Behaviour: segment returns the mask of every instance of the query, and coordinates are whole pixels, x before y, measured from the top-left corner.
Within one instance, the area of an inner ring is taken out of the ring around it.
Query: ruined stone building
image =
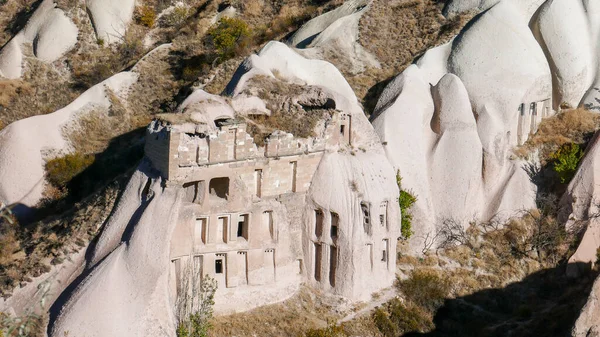
[[[166,181],[166,186],[184,188],[185,199],[170,245],[171,269],[170,273],[171,299],[176,298],[182,278],[189,277],[184,271],[188,266],[218,280],[215,309],[219,312],[239,311],[288,298],[304,283],[353,300],[368,298],[372,292],[391,285],[395,277],[396,243],[399,236],[399,213],[396,186],[381,187],[384,174],[373,160],[361,159],[365,154],[348,153],[352,148],[353,121],[350,115],[336,111],[320,123],[320,132],[313,138],[297,138],[289,133],[277,131],[266,138],[263,146],[257,146],[246,122],[235,119],[232,114],[206,113],[177,121],[156,120],[148,127],[146,155]],[[355,171],[366,182],[358,184],[349,174]]]

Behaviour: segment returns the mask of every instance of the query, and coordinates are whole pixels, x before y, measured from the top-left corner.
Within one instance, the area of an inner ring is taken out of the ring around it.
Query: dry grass
[[[34,58],[27,58],[28,67],[21,81],[15,81],[9,86],[13,88],[8,91],[7,98],[9,102],[0,112],[0,119],[8,124],[21,119],[36,115],[51,113],[65,106],[77,97],[80,92],[72,90],[67,82],[65,77],[51,66]],[[10,92],[13,90],[17,90],[15,96]],[[9,81],[2,81],[5,83]]]
[[[0,46],[2,46],[10,40],[19,30],[23,28],[34,9],[33,5],[36,3],[36,0],[9,0],[7,1],[0,1]]]
[[[384,87],[385,82],[377,86],[377,84],[387,80],[403,71],[415,58],[429,49],[447,42],[459,32],[469,20],[473,17],[474,13],[463,14],[447,20],[441,13],[442,6],[439,1],[431,0],[394,0],[390,1],[376,0],[372,4],[370,10],[365,13],[361,19],[359,41],[366,49],[374,55],[381,64],[381,69],[370,69],[360,74],[352,74],[339,67],[358,96],[362,100],[368,113],[374,108],[376,101]],[[330,59],[332,63],[336,64],[336,60]]]
[[[378,331],[386,336],[397,336],[409,332],[427,332],[435,330],[434,336],[441,331],[451,335],[476,336],[489,335],[482,332],[493,326],[500,326],[505,321],[512,331],[535,329],[541,326],[549,313],[565,318],[572,314],[568,311],[580,300],[569,301],[573,293],[584,293],[577,298],[585,297],[585,286],[594,279],[571,285],[572,281],[567,279],[561,266],[577,239],[577,233],[567,233],[556,220],[554,212],[543,212],[534,210],[510,221],[501,228],[487,224],[475,224],[467,231],[465,243],[438,250],[436,254],[419,259],[401,255],[398,266],[402,274],[407,274],[407,278],[396,283],[402,295],[402,301],[394,299],[378,310],[370,317]],[[431,256],[440,261],[447,260],[453,262],[443,268],[430,261]],[[472,306],[476,306],[482,310],[471,311]],[[442,304],[446,310],[436,311]],[[465,328],[468,333],[457,333]],[[472,326],[473,321],[483,321]],[[514,335],[530,335],[518,333]],[[372,335],[367,332],[362,335]]]
[[[264,306],[244,313],[215,317],[210,335],[214,337],[225,336],[285,336],[294,337],[303,336],[306,330],[325,327],[328,320],[334,320],[340,318],[333,313],[336,306],[326,302],[326,297],[307,288],[302,288],[298,293],[288,300],[278,304]]]
[[[243,13],[248,16],[253,17],[255,17],[261,15],[264,9],[265,4],[263,0],[257,0],[253,1],[248,1],[244,2],[242,9]]]
[[[554,116],[544,119],[540,124],[537,133],[532,135],[524,145],[513,150],[518,157],[525,158],[535,150],[540,150],[540,158],[544,164],[550,159],[550,155],[559,149],[562,145],[571,143],[578,144],[586,144],[591,138],[596,130],[600,129],[600,114],[584,109],[575,109],[563,111]]]
[[[142,44],[142,40],[146,31],[143,27],[132,25],[123,37],[120,44],[92,49],[72,56],[70,62],[74,87],[78,89],[86,89],[135,64],[143,55],[146,51]]]
[[[248,128],[249,132],[253,135],[255,143],[260,146],[263,145],[266,137],[276,130],[284,131],[290,133],[299,138],[307,138],[315,136],[315,128],[320,120],[326,119],[332,116],[333,111],[327,108],[324,101],[322,106],[315,106],[306,109],[294,101],[305,95],[311,95],[310,90],[321,90],[315,88],[289,83],[263,76],[255,76],[250,83],[250,88],[245,91],[251,95],[255,95],[261,98],[265,102],[267,107],[271,112],[271,116],[257,115],[253,115],[246,117],[249,123]]]
[[[146,125],[149,123],[150,117],[143,114],[136,114],[130,113],[120,100],[114,93],[107,89],[109,98],[111,102],[111,107],[108,111],[100,110],[95,110],[88,112],[79,118],[77,124],[72,126],[66,130],[68,139],[73,147],[78,153],[89,154],[99,153],[105,150],[112,139],[128,132]]]
[[[6,297],[12,293],[12,289],[23,283],[31,282],[31,279],[49,271],[49,264],[59,264],[70,255],[85,246],[96,234],[100,226],[111,212],[120,189],[119,185],[113,184],[86,199],[67,212],[57,217],[32,224],[25,227],[21,226],[18,231],[18,238],[21,243],[21,250],[16,255],[21,257],[0,263],[0,267],[4,271],[0,275],[0,296]]]
[[[10,106],[14,99],[20,95],[25,95],[30,94],[31,86],[27,83],[21,80],[0,80],[0,105],[3,109]]]

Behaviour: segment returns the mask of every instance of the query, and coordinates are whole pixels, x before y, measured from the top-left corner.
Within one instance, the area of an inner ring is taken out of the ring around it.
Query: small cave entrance
[[[229,177],[221,177],[219,178],[214,178],[210,180],[209,187],[210,194],[218,197],[224,199],[228,199],[229,193],[230,180]]]

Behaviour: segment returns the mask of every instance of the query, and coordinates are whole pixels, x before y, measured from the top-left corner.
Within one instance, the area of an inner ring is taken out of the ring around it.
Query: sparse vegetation
[[[336,324],[336,323],[332,321],[328,323],[327,327],[319,329],[310,329],[305,333],[305,337],[342,337],[346,336],[342,327]]]
[[[404,280],[398,280],[396,286],[400,292],[404,295],[404,298],[421,308],[425,309],[429,312],[433,312],[443,305],[446,298],[450,295],[451,285],[448,279],[438,273],[431,270],[422,269],[413,271],[408,279]]]
[[[435,0],[409,0],[407,1],[376,1],[372,3],[370,9],[361,17],[359,27],[359,41],[381,63],[381,69],[370,69],[362,73],[352,73],[352,67],[348,67],[349,62],[332,53],[328,60],[337,66],[345,76],[350,84],[365,107],[365,113],[371,114],[381,93],[389,81],[407,67],[420,55],[429,49],[447,42],[457,34],[476,13],[466,13],[450,18],[444,17],[441,13],[443,2]]]
[[[94,162],[94,156],[80,153],[79,151],[75,153],[69,154],[49,160],[46,164],[46,178],[49,183],[59,188],[64,188],[69,181],[88,167]]]
[[[74,55],[71,60],[72,76],[73,80],[71,86],[78,90],[83,90],[87,89],[136,63],[146,51],[142,43],[144,31],[133,25],[121,38],[121,42],[117,45],[113,46],[100,47],[87,52]]]
[[[333,302],[324,295],[306,287],[301,287],[300,291],[284,302],[260,307],[243,313],[214,317],[213,326],[210,331],[210,335],[214,337],[239,336],[270,336],[293,337],[304,336],[310,329],[319,330],[330,322],[336,322],[340,317],[336,311],[339,303]]]
[[[311,90],[319,90],[319,89],[285,82],[263,76],[255,76],[251,81],[255,85],[248,89],[251,94],[256,95],[265,101],[267,107],[271,112],[271,116],[263,115],[250,115],[247,117],[249,133],[253,135],[255,143],[260,146],[264,145],[265,139],[273,132],[277,130],[288,132],[299,138],[306,138],[315,136],[315,129],[319,121],[330,119],[333,112],[330,108],[332,108],[327,101],[319,102],[306,102],[307,105],[302,106],[303,102],[294,102],[294,99],[303,93],[307,93]]]
[[[386,336],[397,336],[409,331],[424,333],[435,330],[432,335],[444,334],[467,336],[498,335],[491,331],[505,335],[511,330],[517,335],[524,335],[523,331],[545,331],[548,336],[562,328],[544,321],[550,314],[560,320],[570,319],[579,312],[577,308],[586,295],[582,287],[590,287],[596,275],[592,275],[580,284],[571,284],[561,267],[576,246],[580,234],[575,226],[569,233],[556,218],[558,210],[558,199],[551,195],[539,198],[537,209],[527,211],[505,223],[499,223],[497,219],[484,223],[472,222],[466,230],[460,221],[449,220],[444,222],[438,235],[439,241],[449,241],[434,253],[428,253],[421,259],[402,255],[398,260],[400,273],[409,275],[408,279],[398,281],[397,285],[403,300],[396,299],[389,302],[371,316],[380,332]],[[459,267],[447,268],[447,263],[456,263]],[[571,298],[582,292],[584,293],[575,300]],[[506,296],[510,297],[510,301],[501,300]]]
[[[400,195],[398,200],[401,212],[401,233],[402,237],[406,240],[410,238],[413,234],[412,227],[412,215],[410,209],[414,204],[417,200],[413,194],[408,191],[402,189],[402,178],[398,169],[396,176],[396,179],[398,187],[400,191]]]
[[[180,294],[176,300],[175,311],[177,318],[177,337],[206,337],[211,326],[211,320],[213,316],[214,295],[217,288],[217,281],[207,275],[202,276],[199,269],[190,262],[185,268],[182,275]]]
[[[156,20],[156,14],[155,10],[151,6],[145,5],[144,5],[137,8],[136,19],[138,23],[142,25],[150,28],[153,27]]]
[[[573,109],[560,112],[556,115],[542,120],[536,133],[530,137],[524,145],[516,149],[515,152],[519,157],[525,158],[535,150],[539,150],[540,154],[540,159],[543,165],[552,160],[551,154],[557,151],[565,144],[577,144],[583,149],[591,139],[596,130],[600,129],[600,114],[584,109]]]
[[[189,16],[193,14],[191,8],[184,5],[176,5],[171,12],[165,15],[162,19],[162,23],[167,26],[179,26],[185,23]]]
[[[384,308],[379,308],[374,311],[372,317],[378,330],[386,337],[392,337],[401,336],[404,334],[412,332],[426,332],[431,330],[433,326],[431,314],[412,304],[405,305],[400,299],[394,299],[386,304]]]

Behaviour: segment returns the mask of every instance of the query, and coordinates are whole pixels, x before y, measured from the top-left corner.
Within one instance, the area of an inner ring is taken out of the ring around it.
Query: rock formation
[[[418,195],[416,210],[418,236],[423,236],[436,229],[434,225],[447,217],[466,222],[473,219],[486,220],[493,216],[510,217],[522,209],[534,207],[536,186],[530,183],[522,162],[512,159],[511,149],[527,140],[529,134],[536,131],[541,118],[552,115],[562,104],[593,107],[597,93],[594,82],[597,66],[594,43],[590,42],[598,32],[594,17],[595,5],[585,1],[504,1],[496,2],[478,2],[452,1],[446,8],[482,7],[485,11],[473,19],[453,41],[428,51],[419,60],[391,82],[382,95],[372,118],[374,125],[386,147],[386,152],[395,167],[400,170],[406,188]],[[446,73],[454,74],[466,91],[459,96],[454,89],[448,99],[466,103],[456,103],[453,110],[463,110],[465,118],[470,115],[477,131],[471,133],[469,141],[447,136],[445,147],[448,158],[462,158],[443,169],[452,171],[450,177],[465,175],[466,180],[450,187],[447,176],[435,172],[440,167],[434,156],[441,140],[437,114],[444,109],[444,92],[438,89]],[[447,205],[452,196],[472,196],[479,195],[470,200],[460,197],[461,205]],[[465,144],[476,147],[481,146],[480,151],[465,150]],[[574,18],[568,21],[559,13],[567,13]],[[434,86],[432,94],[429,86]]]
[[[290,102],[305,113],[322,113],[324,117],[315,125],[314,136],[302,139],[285,132],[272,132],[264,141],[265,146],[257,144],[247,127],[261,122],[252,121],[252,113],[237,114],[224,99],[198,90],[189,96],[174,115],[167,115],[149,125],[146,146],[146,159],[135,174],[88,260],[88,275],[70,296],[52,326],[52,336],[61,336],[65,332],[98,336],[172,335],[175,330],[173,307],[187,268],[192,265],[218,281],[215,309],[221,313],[241,311],[290,297],[303,281],[331,293],[355,300],[368,299],[372,292],[391,285],[395,277],[396,241],[399,236],[399,209],[395,172],[387,162],[377,136],[361,110],[352,91],[336,68],[324,61],[305,59],[283,44],[272,42],[243,63],[228,87],[234,101],[239,94],[247,101],[254,86],[260,89],[261,81],[280,81],[281,88],[298,83],[311,88]]]
[[[59,155],[71,151],[71,146],[63,130],[68,127],[80,117],[94,108],[108,109],[111,103],[107,95],[107,89],[112,91],[118,95],[124,93],[130,85],[137,80],[137,74],[133,72],[125,72],[116,75],[101,83],[91,88],[66,107],[48,115],[35,116],[12,123],[0,131],[0,198],[7,204],[18,203],[30,208],[40,201],[45,184],[44,171],[45,161]]]
[[[52,62],[58,59],[74,47],[77,41],[78,29],[74,23],[68,18],[62,10],[57,8],[53,0],[43,0],[29,20],[24,29],[11,39],[12,40],[0,49],[0,77],[12,79],[21,77],[25,50],[24,44],[31,44],[33,47],[33,54],[39,59],[46,62]]]

